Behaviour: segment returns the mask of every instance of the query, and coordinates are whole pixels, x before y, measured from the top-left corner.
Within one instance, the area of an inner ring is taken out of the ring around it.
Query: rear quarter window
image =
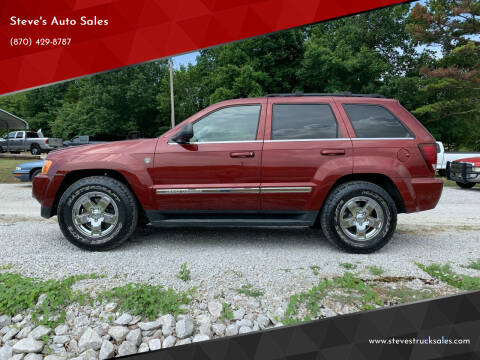
[[[343,107],[348,116],[357,137],[358,138],[410,138],[414,137],[412,134],[401,121],[386,108],[380,105],[358,104],[343,104]]]

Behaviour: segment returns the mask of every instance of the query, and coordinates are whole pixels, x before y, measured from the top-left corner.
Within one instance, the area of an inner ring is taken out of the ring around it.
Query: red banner
[[[0,0],[0,94],[4,94],[151,60],[170,56],[238,40],[386,6],[406,2],[397,0],[339,0],[333,1],[315,0],[99,0]]]

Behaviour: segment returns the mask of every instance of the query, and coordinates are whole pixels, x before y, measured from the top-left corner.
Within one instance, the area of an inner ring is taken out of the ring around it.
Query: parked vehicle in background
[[[459,187],[466,189],[472,188],[478,183],[480,183],[480,156],[478,157],[464,158],[451,162],[447,162],[446,173],[447,179],[451,180],[456,182]]]
[[[36,132],[26,131],[14,131],[9,133],[2,138],[0,138],[0,152],[6,152],[17,153],[30,151],[32,155],[36,155],[56,149],[63,145],[62,139],[54,138],[45,138],[40,129]]]
[[[14,177],[23,182],[27,182],[32,181],[33,178],[41,172],[44,163],[44,159],[40,161],[33,161],[25,163],[19,164],[12,173]]]
[[[87,135],[80,135],[68,140],[63,142],[63,145],[68,147],[69,146],[75,146],[82,145],[95,144],[104,143],[107,141],[98,141],[95,137]]]
[[[470,152],[445,152],[444,147],[442,142],[437,141],[437,164],[436,168],[439,175],[446,176],[447,162],[452,162],[463,158],[472,157],[480,157],[480,153]]]
[[[130,138],[130,134],[132,133],[135,135],[140,132],[130,132],[127,137],[123,136],[109,135],[97,135],[93,136],[89,135],[78,135],[71,139],[63,142],[63,145],[68,147],[69,146],[87,145],[92,144],[98,144],[115,141],[120,141],[125,140]]]
[[[391,239],[396,227],[397,213],[422,211],[434,208],[442,193],[443,181],[434,177],[437,158],[435,139],[398,101],[377,96],[355,95],[305,94],[301,95],[271,95],[266,97],[231,100],[214,104],[194,115],[156,139],[132,140],[59,150],[49,154],[42,171],[33,181],[33,195],[41,204],[41,215],[46,218],[57,215],[60,228],[67,239],[78,247],[90,250],[107,250],[119,245],[131,236],[138,223],[159,226],[303,226],[321,227],[328,241],[349,252],[368,253],[380,249]]]

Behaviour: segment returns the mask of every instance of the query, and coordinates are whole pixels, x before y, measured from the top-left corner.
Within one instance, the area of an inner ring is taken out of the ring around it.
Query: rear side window
[[[38,138],[38,134],[35,132],[28,132],[27,135],[28,138]]]
[[[271,140],[316,139],[320,139],[337,138],[339,132],[337,122],[329,104],[275,104],[273,108],[272,129]]]
[[[413,136],[405,126],[388,110],[385,107],[377,105],[355,104],[342,104],[353,126],[355,133],[358,138],[408,138]]]

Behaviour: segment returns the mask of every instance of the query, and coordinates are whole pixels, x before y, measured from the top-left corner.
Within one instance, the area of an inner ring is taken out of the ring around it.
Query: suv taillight
[[[435,172],[436,168],[437,160],[437,151],[436,144],[420,144],[419,147],[424,158],[428,166],[431,171]]]
[[[45,144],[47,144],[48,146],[49,141],[48,137],[46,140],[45,138]]]

